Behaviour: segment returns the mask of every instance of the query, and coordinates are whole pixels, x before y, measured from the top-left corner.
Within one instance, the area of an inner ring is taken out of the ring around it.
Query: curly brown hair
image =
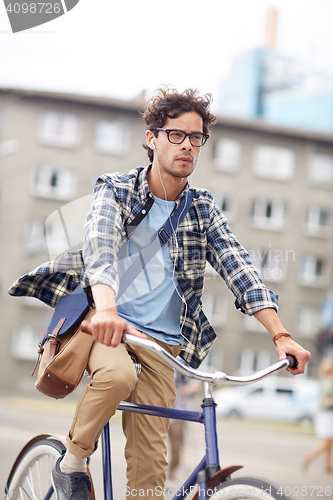
[[[203,134],[209,133],[210,125],[216,124],[216,117],[210,113],[209,108],[211,104],[212,98],[211,94],[200,95],[197,89],[187,89],[182,93],[177,92],[176,88],[170,87],[158,89],[158,94],[151,98],[148,102],[145,109],[141,114],[146,124],[147,129],[153,131],[157,138],[158,132],[154,130],[157,128],[163,128],[168,118],[177,118],[182,114],[188,112],[196,112],[202,117],[203,123]],[[143,146],[147,151],[149,159],[152,163],[154,152],[145,143]]]

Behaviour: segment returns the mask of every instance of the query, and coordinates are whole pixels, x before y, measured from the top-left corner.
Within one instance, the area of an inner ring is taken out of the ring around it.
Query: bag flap
[[[82,318],[83,319],[89,309],[88,299],[85,293],[74,294],[76,293],[63,296],[59,301],[55,309],[50,322],[42,340],[42,345],[44,343],[50,334],[51,334],[61,318],[67,318],[59,331],[57,335],[61,335],[65,333],[77,322]]]

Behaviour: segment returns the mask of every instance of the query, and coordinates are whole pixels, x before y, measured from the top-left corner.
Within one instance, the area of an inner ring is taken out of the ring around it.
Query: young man
[[[188,178],[197,166],[201,149],[207,140],[210,125],[216,121],[210,110],[210,95],[200,96],[192,89],[180,94],[171,88],[163,91],[148,104],[143,116],[147,126],[146,147],[151,164],[145,168],[137,168],[129,172],[104,175],[97,180],[91,210],[87,216],[82,273],[76,280],[93,299],[95,307],[91,321],[94,343],[87,368],[92,379],[81,396],[67,440],[68,449],[65,456],[58,461],[52,473],[52,478],[59,500],[74,498],[86,499],[89,480],[85,473],[86,458],[95,451],[102,428],[114,413],[121,400],[154,405],[172,407],[175,400],[174,375],[172,369],[146,350],[120,344],[124,332],[157,341],[175,357],[179,354],[191,366],[197,368],[213,343],[215,334],[201,308],[206,259],[215,268],[235,296],[236,307],[246,314],[253,315],[264,325],[275,341],[279,360],[292,353],[298,361],[298,367],[290,370],[293,374],[302,373],[310,354],[292,340],[277,316],[277,296],[264,286],[247,253],[231,232],[224,217],[208,191],[189,187]],[[153,492],[164,486],[167,466],[165,444],[168,426],[166,419],[128,413],[123,413],[123,427],[127,440],[125,452],[127,463],[127,498],[134,498],[141,490],[146,498],[162,498]],[[131,262],[131,257],[150,242],[163,224],[189,195],[189,189],[194,197],[188,212],[169,240],[123,294],[119,295],[119,277]],[[136,354],[142,365],[141,374],[137,377],[128,350]],[[134,231],[129,228],[141,212],[141,221]]]

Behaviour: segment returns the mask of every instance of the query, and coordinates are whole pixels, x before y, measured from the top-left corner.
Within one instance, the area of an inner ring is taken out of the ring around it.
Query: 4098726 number
[[[39,13],[59,14],[63,10],[60,3],[51,4],[53,3],[21,3],[23,4],[17,3],[10,3],[6,8],[7,12],[12,13],[34,14]]]
[[[332,493],[332,488],[329,486],[323,487],[325,486],[300,486],[302,487],[296,486],[291,487],[286,485],[285,487],[281,487],[277,490],[277,494],[282,496],[285,495],[288,497],[291,496],[299,497],[297,496],[309,497],[307,496],[314,497],[331,497]]]

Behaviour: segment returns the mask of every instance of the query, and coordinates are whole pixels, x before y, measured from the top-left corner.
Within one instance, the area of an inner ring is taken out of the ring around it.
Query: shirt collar
[[[148,184],[147,177],[148,172],[151,168],[153,164],[151,164],[143,168],[139,174],[139,180],[137,192],[140,199],[144,200],[148,196],[149,196],[151,192]]]
[[[150,164],[147,166],[140,172],[139,177],[139,184],[138,191],[137,191],[140,198],[140,199],[144,199],[148,196],[151,196],[152,194],[150,190],[149,185],[147,179],[147,175],[149,171],[152,167],[152,164]],[[188,180],[186,184],[182,191],[178,196],[175,201],[176,203],[176,207],[178,207],[182,202],[186,196],[189,189],[189,185]]]

